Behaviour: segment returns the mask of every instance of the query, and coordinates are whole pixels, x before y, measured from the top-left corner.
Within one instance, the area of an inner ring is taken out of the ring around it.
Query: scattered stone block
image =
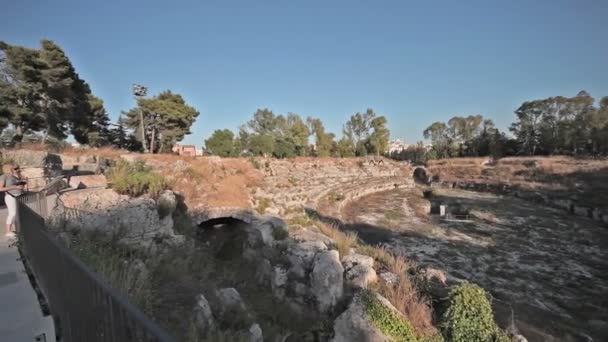
[[[69,186],[72,188],[79,189],[96,188],[103,189],[107,188],[107,178],[103,175],[85,175],[83,176],[73,176],[69,178]]]

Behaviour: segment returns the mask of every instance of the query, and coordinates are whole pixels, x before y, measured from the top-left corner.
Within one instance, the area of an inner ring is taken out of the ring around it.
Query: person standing
[[[23,192],[25,183],[21,178],[20,167],[17,165],[12,163],[8,163],[3,165],[2,169],[3,173],[0,177],[0,192],[4,192],[5,196],[5,201],[8,211],[6,222],[6,231],[5,236],[10,238],[15,236],[15,222],[17,214],[17,204],[16,197],[20,196]]]

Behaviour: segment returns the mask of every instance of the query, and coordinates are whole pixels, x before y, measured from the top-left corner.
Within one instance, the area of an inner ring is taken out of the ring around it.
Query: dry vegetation
[[[458,158],[442,160],[428,161],[428,168],[433,175],[439,175],[440,180],[449,182],[460,181],[496,183],[503,183],[517,185],[525,189],[556,192],[570,195],[575,193],[581,195],[581,199],[592,205],[604,205],[608,195],[608,160],[583,159],[565,156],[554,156],[550,157],[510,157],[501,159],[493,164],[487,164],[488,158]]]
[[[359,241],[356,234],[349,232],[344,232],[334,225],[323,223],[316,220],[314,223],[320,232],[328,236],[334,240],[337,248],[341,255],[345,255],[349,252],[350,248],[354,248],[360,253],[373,257],[377,263],[375,268],[378,270],[383,270],[391,272],[398,276],[398,282],[390,284],[381,280],[377,287],[378,292],[392,303],[407,319],[414,328],[417,334],[421,336],[430,336],[435,335],[437,331],[433,324],[433,318],[431,306],[428,301],[417,289],[414,282],[407,273],[416,266],[401,256],[395,256],[384,248],[364,244]]]

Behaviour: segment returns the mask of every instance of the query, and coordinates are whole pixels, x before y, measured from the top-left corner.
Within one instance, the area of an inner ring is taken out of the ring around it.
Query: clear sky
[[[51,38],[63,47],[79,72],[105,104],[113,119],[135,104],[131,95],[131,83],[137,82],[147,85],[153,94],[168,88],[179,93],[202,113],[184,142],[200,144],[216,128],[234,129],[251,117],[257,108],[268,107],[276,113],[293,112],[322,118],[328,129],[340,135],[342,125],[351,114],[370,107],[387,116],[392,137],[412,142],[422,138],[422,130],[435,120],[447,120],[455,114],[481,114],[493,118],[499,127],[506,128],[514,119],[513,110],[525,100],[556,95],[574,95],[583,88],[597,98],[608,95],[608,0],[415,1],[299,0],[270,1],[254,0],[241,1],[71,0],[3,0],[0,9],[0,39],[10,43],[36,47],[41,38]]]

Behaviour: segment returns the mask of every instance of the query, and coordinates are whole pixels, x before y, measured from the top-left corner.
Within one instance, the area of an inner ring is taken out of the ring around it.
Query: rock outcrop
[[[347,310],[340,315],[334,322],[334,337],[332,342],[387,342],[392,340],[373,325],[365,311],[365,305],[360,294],[354,297]],[[387,300],[377,294],[377,297],[382,299],[383,304],[387,303],[394,309]]]
[[[373,267],[374,259],[368,256],[362,255],[351,251],[351,253],[347,255],[341,260],[345,271],[344,275],[346,281],[346,285],[352,288],[366,288],[371,284],[377,282],[378,278],[376,272]]]
[[[203,294],[199,294],[196,299],[196,305],[194,309],[194,319],[197,326],[202,335],[206,335],[216,330],[217,324],[211,310],[209,303]]]
[[[110,234],[116,234],[123,243],[146,246],[156,238],[161,237],[171,238],[175,236],[173,229],[173,221],[171,215],[160,218],[157,209],[157,203],[152,199],[147,197],[131,198],[125,195],[121,195],[110,189],[97,190],[93,189],[85,189],[66,192],[59,197],[55,206],[51,211],[49,217],[49,223],[53,228],[61,230],[81,230],[100,231]]]
[[[344,269],[340,261],[339,255],[338,251],[332,250],[319,252],[315,257],[313,269],[311,273],[311,291],[317,301],[319,312],[330,312],[342,298],[343,294],[343,277]]]

